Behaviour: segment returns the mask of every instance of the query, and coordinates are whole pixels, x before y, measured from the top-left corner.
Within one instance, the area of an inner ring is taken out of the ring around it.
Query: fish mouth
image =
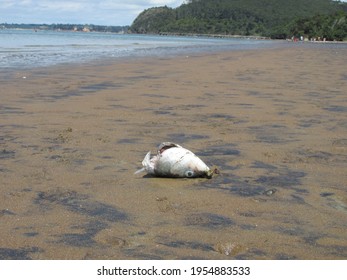
[[[207,171],[206,171],[204,175],[205,175],[204,177],[208,179],[211,179],[215,173],[216,175],[220,174],[220,172],[218,168],[217,167],[213,167],[215,168],[210,169]]]
[[[215,170],[208,169],[210,170],[206,171],[204,175],[206,175],[204,177],[208,178],[206,179],[211,179],[213,177],[214,171]]]

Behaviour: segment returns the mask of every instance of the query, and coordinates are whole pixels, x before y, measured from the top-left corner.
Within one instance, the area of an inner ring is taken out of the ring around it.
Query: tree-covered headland
[[[142,12],[134,21],[129,30],[134,33],[147,33],[158,34],[163,33],[186,34],[209,34],[255,36],[261,36],[279,39],[290,38],[293,36],[303,36],[307,38],[325,38],[328,40],[347,40],[347,3],[330,0],[210,0],[189,0],[175,9],[167,7],[157,7],[148,9]]]

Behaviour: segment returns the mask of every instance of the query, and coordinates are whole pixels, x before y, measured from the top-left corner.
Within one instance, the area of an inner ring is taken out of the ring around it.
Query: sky
[[[23,23],[44,24],[62,23],[81,24],[87,24],[121,26],[130,25],[137,16],[144,10],[151,7],[166,6],[173,8],[180,6],[185,0],[69,0],[0,0],[0,23]]]
[[[162,6],[166,5],[173,8],[180,6],[185,0],[69,0],[0,0],[0,23],[23,23],[46,24],[59,23],[82,24],[106,25],[119,26],[131,25],[133,21],[139,13],[148,8]],[[342,1],[347,3],[347,0]]]

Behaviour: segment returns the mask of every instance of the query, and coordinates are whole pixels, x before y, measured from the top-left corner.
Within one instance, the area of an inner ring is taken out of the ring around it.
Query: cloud
[[[170,7],[176,7],[187,1],[181,0],[68,0],[0,0],[0,23],[53,23],[63,23],[82,24],[86,23],[102,25],[130,25],[137,16],[142,11],[151,7],[162,6],[166,5]]]
[[[139,13],[148,8],[158,6],[166,5],[172,7],[176,7],[182,4],[185,0],[98,0],[100,1],[92,0],[14,0],[2,0],[0,7],[0,23],[63,23],[87,23],[105,25],[130,25]]]

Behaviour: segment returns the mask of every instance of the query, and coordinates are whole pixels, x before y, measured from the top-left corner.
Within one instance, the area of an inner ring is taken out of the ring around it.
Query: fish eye
[[[186,171],[185,175],[188,177],[193,177],[194,176],[194,172],[190,170]]]

